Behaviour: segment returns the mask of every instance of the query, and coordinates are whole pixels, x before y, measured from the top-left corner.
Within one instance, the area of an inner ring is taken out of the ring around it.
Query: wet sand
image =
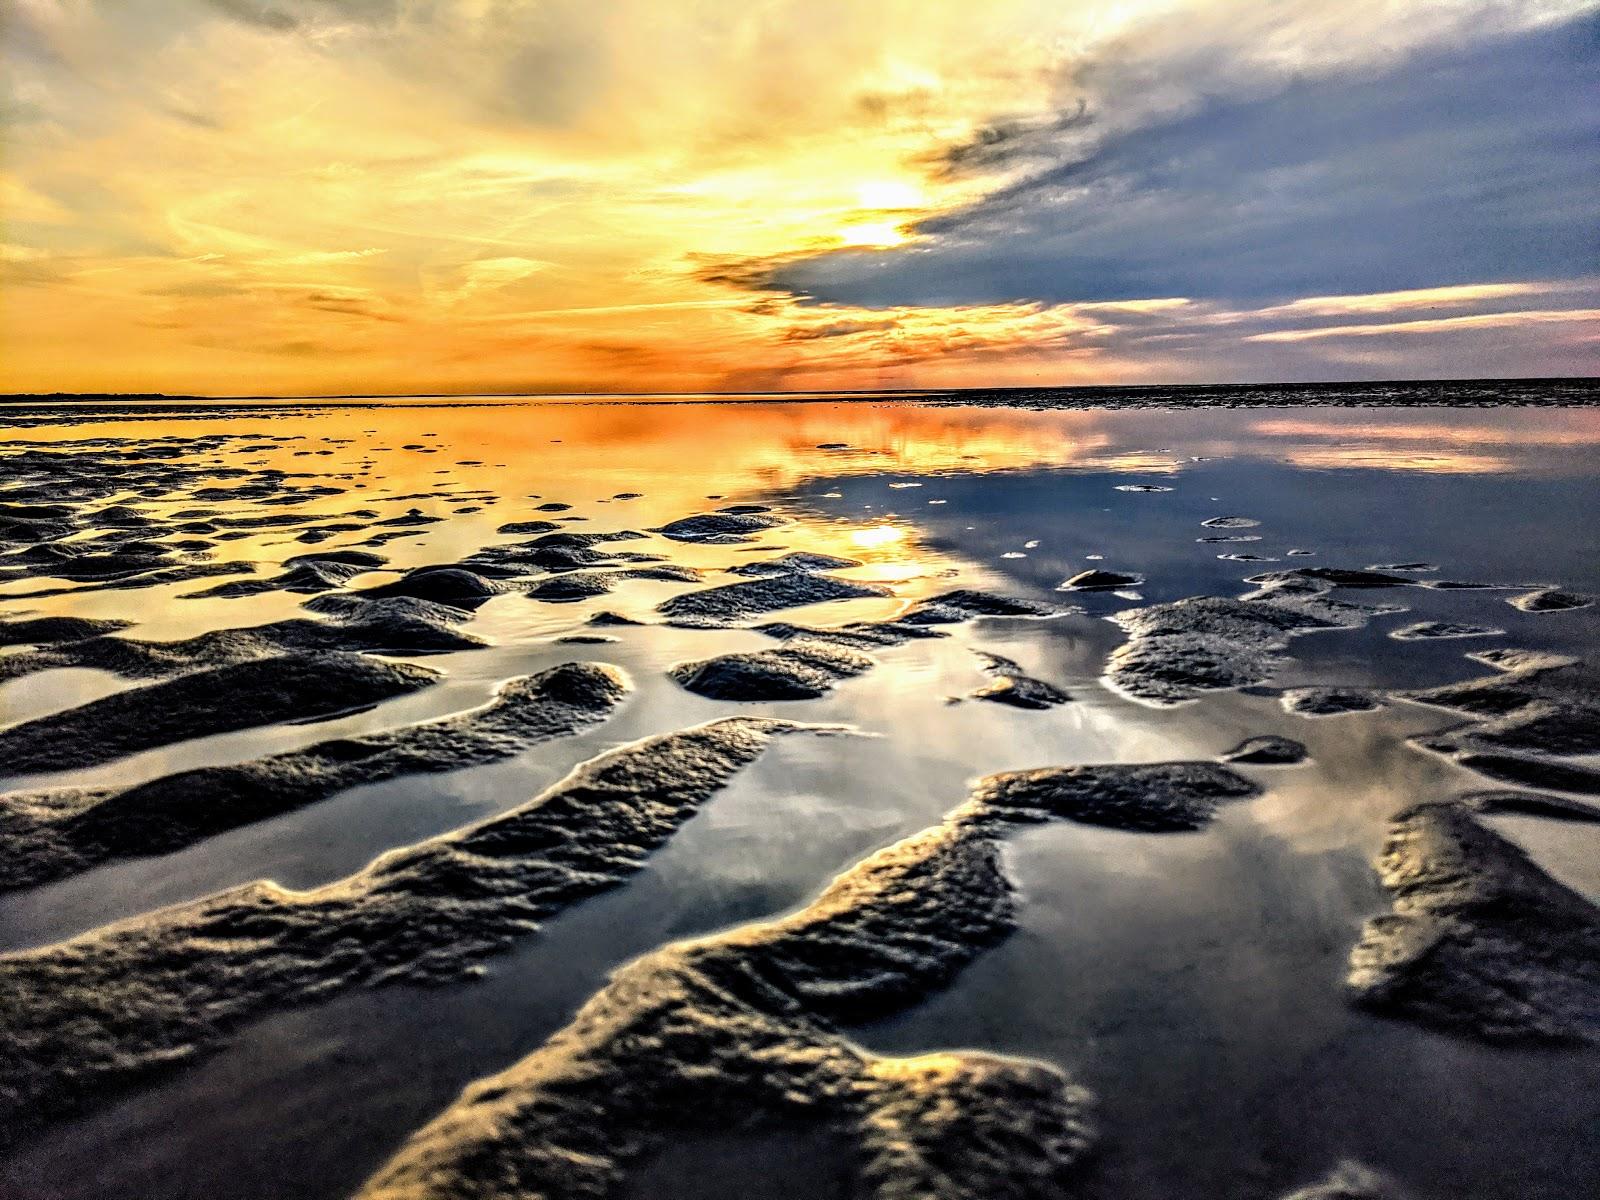
[[[1591,666],[1600,650],[1600,411],[1568,408],[1347,408],[1401,400],[1358,390],[1284,408],[1039,408],[1025,396],[689,405],[341,402],[310,412],[268,402],[20,407],[0,451],[0,842],[1,1190],[21,1197],[832,1196],[1564,1198],[1600,1170],[1599,709]]]

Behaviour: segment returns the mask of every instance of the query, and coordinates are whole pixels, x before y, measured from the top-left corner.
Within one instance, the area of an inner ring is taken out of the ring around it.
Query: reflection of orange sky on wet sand
[[[1455,422],[1419,420],[1413,412],[1375,421],[1370,413],[1315,417],[1276,417],[1252,421],[1249,432],[1286,447],[1283,460],[1295,466],[1310,469],[1368,469],[1460,474],[1477,474],[1542,469],[1553,465],[1536,451],[1600,446],[1600,414],[1588,409],[1516,410],[1508,413],[1487,410],[1458,410]]]
[[[724,404],[539,404],[496,402],[330,407],[316,409],[240,408],[233,419],[206,418],[105,421],[22,430],[10,445],[67,448],[75,441],[229,436],[216,455],[218,466],[321,472],[350,490],[309,499],[298,512],[336,519],[364,507],[392,517],[413,505],[446,519],[384,548],[395,568],[457,560],[494,541],[503,523],[550,516],[538,507],[553,500],[572,506],[554,519],[581,518],[580,529],[646,529],[724,504],[794,494],[811,496],[802,542],[774,539],[772,545],[862,560],[853,577],[893,584],[903,600],[935,588],[952,564],[920,539],[921,518],[945,512],[939,479],[1019,471],[1100,472],[1181,482],[1193,459],[1271,462],[1324,471],[1380,469],[1479,474],[1510,469],[1528,476],[1593,473],[1600,436],[1600,411],[1464,410],[1451,413],[1448,442],[1415,413],[1325,410],[1292,418],[1227,410],[1025,410],[880,402]],[[196,601],[161,606],[139,599],[148,635],[171,638],[238,623],[241,601]],[[103,617],[126,616],[129,598],[102,590],[28,602],[38,612]],[[283,531],[266,529],[229,544],[229,556],[270,563],[305,547]],[[873,475],[924,486],[872,495],[873,505],[837,503],[834,482]],[[674,545],[673,561],[714,570],[728,566],[726,547]],[[298,598],[278,593],[248,602],[260,621],[299,615]],[[853,617],[885,616],[897,600],[854,601]],[[238,447],[285,434],[292,440],[236,455]],[[0,594],[33,590],[33,581],[0,582]]]
[[[1171,456],[1121,445],[1101,413],[1020,411],[920,407],[910,404],[763,404],[732,406],[676,405],[615,405],[437,408],[416,419],[417,427],[438,431],[454,448],[468,445],[524,460],[588,481],[637,482],[635,490],[700,499],[709,486],[730,492],[790,488],[808,478],[901,472],[912,474],[1006,470],[1048,466],[1127,466],[1131,469],[1171,469]],[[842,442],[844,449],[822,450],[819,446]],[[349,423],[360,427],[364,417],[353,413]]]
[[[420,440],[446,451],[438,455],[393,451],[377,455],[383,477],[396,491],[426,490],[446,467],[453,480],[513,495],[524,488],[564,501],[632,490],[681,505],[702,502],[708,489],[733,494],[791,488],[810,478],[901,472],[922,475],[1060,466],[1172,470],[1172,455],[1125,444],[1103,412],[1042,412],[888,404],[487,404],[317,408],[308,428],[296,412],[279,409],[244,415],[236,422],[173,419],[94,423],[29,431],[24,438],[42,443],[101,437],[193,437],[249,425],[258,430],[357,440],[340,454],[365,455],[365,445]],[[271,466],[290,471],[303,468],[302,443],[287,443],[259,455]],[[460,464],[462,458],[490,464],[482,467]],[[376,427],[383,435],[371,440],[364,433]],[[575,495],[558,495],[559,487],[574,489]],[[840,442],[843,449],[818,448]]]
[[[1561,453],[1600,445],[1600,410],[1456,410],[1452,423],[1418,421],[1415,414],[1329,411],[1320,414],[1245,418],[1233,410],[1034,410],[862,402],[783,404],[453,404],[317,409],[313,436],[368,439],[365,430],[382,429],[377,445],[398,435],[397,414],[404,412],[405,439],[432,433],[451,455],[379,454],[383,476],[398,490],[425,490],[445,468],[456,479],[509,494],[528,489],[566,500],[636,490],[675,504],[699,504],[709,489],[733,494],[793,488],[806,480],[886,473],[937,475],[1043,468],[1086,469],[1169,474],[1183,470],[1184,458],[1265,457],[1317,469],[1382,468],[1459,472],[1518,470],[1537,473],[1564,469]],[[235,427],[208,420],[164,420],[38,428],[24,436],[44,443],[102,436],[195,436]],[[302,464],[290,445],[264,454],[273,466],[293,471]],[[267,434],[281,418],[286,432],[303,430],[297,418],[260,413],[260,430]],[[489,467],[460,466],[458,458],[482,459]],[[577,496],[555,496],[557,479]],[[908,491],[907,505],[926,498]]]
[[[873,402],[854,404],[770,404],[708,407],[699,405],[531,406],[517,409],[516,441],[531,448],[572,430],[564,444],[572,465],[602,471],[615,468],[618,453],[627,455],[628,467],[665,489],[696,493],[701,480],[683,478],[690,471],[729,487],[783,489],[811,478],[885,473],[932,474],[1051,468],[1173,473],[1185,464],[1166,443],[1182,437],[1184,451],[1198,457],[1267,457],[1314,469],[1383,469],[1467,473],[1559,470],[1559,461],[1539,451],[1600,446],[1600,410],[1458,410],[1453,424],[1416,421],[1415,414],[1329,411],[1325,416],[1240,420],[1237,412],[1193,410],[1148,411],[1079,409],[1027,410]],[[506,421],[497,435],[502,445],[514,422]],[[843,450],[818,450],[828,443],[844,443]]]

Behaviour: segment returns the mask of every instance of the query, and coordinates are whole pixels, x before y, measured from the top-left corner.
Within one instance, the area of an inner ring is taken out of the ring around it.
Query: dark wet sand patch
[[[968,697],[1028,710],[1041,710],[1051,708],[1070,701],[1071,696],[1055,685],[1027,674],[1019,664],[1008,658],[987,652],[978,651],[984,662],[984,670],[993,677],[993,681],[969,693]]]
[[[319,559],[313,556],[300,556],[294,565],[277,575],[261,579],[237,580],[187,594],[181,598],[240,598],[276,592],[315,594],[340,588],[357,576],[373,569],[331,559]]]
[[[9,850],[0,864],[0,891],[39,885],[111,860],[169,853],[226,830],[304,807],[352,787],[408,775],[450,771],[507,758],[552,737],[570,735],[604,718],[621,701],[626,687],[613,670],[592,664],[567,664],[504,684],[488,706],[464,714],[360,737],[339,739],[237,765],[206,767],[166,776],[123,790],[70,790],[0,797],[0,834]]]
[[[1389,636],[1397,640],[1407,641],[1420,640],[1442,640],[1502,636],[1507,631],[1499,628],[1468,623],[1437,621],[1415,623],[1392,631]]]
[[[627,529],[609,532],[577,532],[566,530],[547,532],[524,542],[486,547],[476,552],[460,565],[481,571],[488,566],[513,569],[520,572],[573,570],[608,563],[641,562],[660,562],[659,556],[595,549],[603,543],[641,539],[646,535]]]
[[[333,623],[296,617],[259,626],[210,631],[182,641],[160,642],[109,634],[59,643],[0,658],[0,680],[17,678],[49,669],[86,666],[129,678],[157,679],[190,672],[270,658],[287,653],[344,652],[378,652],[399,655],[431,654],[481,647],[482,640],[451,627],[466,615],[453,608],[405,598],[369,600],[347,595],[328,594],[314,598],[307,606],[340,618]]]
[[[1253,576],[1246,581],[1262,586],[1311,581],[1337,588],[1385,588],[1417,585],[1417,580],[1388,572],[1371,570],[1323,567],[1305,567]]]
[[[1492,779],[1509,784],[1533,788],[1542,788],[1600,796],[1600,770],[1574,763],[1549,760],[1530,755],[1471,749],[1453,756],[1457,763]],[[1437,748],[1426,742],[1419,742],[1432,748]]]
[[[1591,607],[1595,601],[1593,597],[1555,588],[1538,590],[1508,599],[1507,603],[1523,612],[1540,613],[1567,611]]]
[[[152,748],[206,736],[285,721],[322,719],[368,706],[428,686],[439,679],[437,672],[413,665],[388,663],[347,652],[291,654],[215,668],[120,692],[82,706],[0,730],[0,763],[9,774],[28,774],[93,766]]]
[[[560,528],[556,523],[547,520],[537,519],[532,519],[504,524],[498,527],[497,532],[504,534],[523,535],[540,534],[554,531]]]
[[[390,518],[375,521],[371,523],[377,526],[406,528],[433,524],[441,522],[443,518],[427,514],[416,508],[411,508],[406,513]]]
[[[467,568],[451,565],[417,567],[393,581],[351,593],[365,599],[383,599],[393,597],[404,597],[428,601],[470,611],[477,608],[504,590],[497,582]]]
[[[644,622],[610,610],[602,610],[592,614],[587,620],[586,624],[597,627],[616,627],[641,626]]]
[[[383,568],[388,560],[384,555],[353,549],[344,548],[319,551],[292,556],[283,560],[281,565],[287,569],[304,564],[326,564],[331,563],[360,568],[364,570],[377,570]]]
[[[964,623],[977,618],[992,617],[1046,618],[1081,612],[1077,607],[1055,605],[971,589],[953,589],[914,603],[894,621],[897,625],[926,626]]]
[[[1287,689],[1281,698],[1285,711],[1307,717],[1329,717],[1371,711],[1385,706],[1386,702],[1382,697],[1368,689],[1328,686]]]
[[[1276,735],[1260,735],[1244,740],[1220,757],[1222,762],[1249,765],[1294,765],[1306,761],[1309,756],[1306,746],[1299,741]]]
[[[787,608],[841,600],[890,596],[889,590],[879,585],[860,583],[818,573],[788,573],[683,593],[663,601],[656,609],[672,624],[705,627],[727,626],[740,620]]]
[[[871,669],[874,660],[856,651],[822,641],[795,639],[776,649],[732,653],[677,665],[667,674],[688,691],[714,699],[733,701],[766,701],[812,699],[824,695],[840,682]]]
[[[1557,820],[1584,822],[1600,822],[1600,805],[1568,797],[1517,790],[1471,792],[1454,798],[1473,812],[1490,814],[1515,813]]]
[[[556,603],[570,603],[608,594],[619,580],[611,572],[585,571],[575,571],[555,576],[532,585],[525,591],[528,599]]]
[[[1413,739],[1419,746],[1452,758],[1462,765],[1503,782],[1553,790],[1600,794],[1600,770],[1572,758],[1600,753],[1600,674],[1584,663],[1557,655],[1507,649],[1470,656],[1496,669],[1496,674],[1403,694],[1406,699],[1464,714],[1472,718],[1466,725]]]
[[[82,641],[119,632],[133,624],[129,621],[114,619],[94,619],[62,616],[0,621],[0,646],[43,646]]]
[[[1113,651],[1107,663],[1106,682],[1117,691],[1150,704],[1169,706],[1194,700],[1204,693],[1263,684],[1280,667],[1291,638],[1318,631],[1360,628],[1379,615],[1403,610],[1399,606],[1354,604],[1328,595],[1331,585],[1320,579],[1305,579],[1289,574],[1239,598],[1196,597],[1120,612],[1109,618],[1128,633],[1128,640]]]
[[[1600,909],[1548,876],[1520,848],[1485,826],[1462,803],[1436,802],[1416,805],[1395,817],[1378,864],[1381,881],[1394,897],[1394,912],[1369,921],[1350,958],[1349,986],[1353,997],[1365,1006],[1455,1033],[1495,1041],[1600,1041]]]
[[[161,567],[72,586],[61,586],[7,593],[6,600],[37,599],[97,591],[128,591],[231,575],[249,574],[255,571],[255,563],[236,560],[216,563],[192,563]]]
[[[96,590],[128,590],[254,572],[254,563],[210,561],[215,545],[264,531],[283,530],[299,541],[318,544],[337,533],[364,531],[378,514],[367,508],[332,515],[264,511],[342,493],[345,488],[309,482],[315,475],[253,466],[225,468],[215,456],[204,457],[242,435],[214,435],[202,438],[90,439],[46,451],[30,450],[0,456],[6,470],[30,481],[10,494],[37,491],[71,499],[50,509],[50,522],[31,519],[0,524],[0,541],[15,547],[0,557],[0,573],[15,578],[58,579],[74,585],[37,589],[25,595],[41,597]],[[341,584],[342,566],[289,564],[274,580],[245,580],[223,585],[207,594],[219,596],[247,596],[275,590],[313,591]],[[175,500],[187,504],[170,514],[124,502],[96,503],[131,493],[139,500]],[[13,509],[12,516],[32,518],[42,514]],[[249,505],[243,512],[217,505]]]
[[[901,645],[911,641],[948,636],[939,626],[957,624],[983,617],[1043,618],[1081,610],[1056,606],[966,589],[960,589],[937,595],[911,605],[897,617],[882,621],[859,621],[833,627],[800,625],[792,622],[769,622],[753,627],[755,631],[784,642],[800,638],[810,642],[824,642],[852,649],[867,650]]]
[[[110,1100],[114,1091],[212,1049],[247,1020],[354,988],[396,983],[443,984],[469,978],[492,956],[569,904],[622,882],[776,735],[812,727],[762,718],[730,718],[624,746],[589,761],[527,804],[462,830],[390,852],[351,877],[308,891],[294,893],[264,880],[111,925],[52,946],[0,956],[0,1142],[13,1140],[45,1121]]]
[[[784,519],[763,513],[743,513],[715,512],[677,519],[652,531],[676,541],[716,545],[749,542],[755,533],[784,524]]]
[[[867,650],[903,644],[911,640],[947,637],[943,631],[929,627],[905,624],[897,621],[856,622],[834,627],[800,625],[792,622],[769,622],[753,627],[755,631],[784,642],[796,639],[828,643],[854,649]]]
[[[401,529],[381,532],[363,540],[357,545],[383,546],[395,541],[421,536],[422,531],[411,529]]]
[[[58,579],[79,582],[106,582],[120,580],[164,568],[181,565],[177,552],[170,547],[158,545],[125,547],[115,551],[99,551],[91,544],[73,543],[65,546],[49,545],[35,547],[0,557],[0,578],[33,578]]]
[[[554,575],[527,588],[525,593],[529,599],[555,603],[575,602],[607,594],[619,583],[631,580],[647,580],[660,582],[691,583],[700,581],[699,572],[692,568],[664,564],[659,565],[603,570],[582,570]]]
[[[729,573],[750,577],[776,576],[794,573],[817,573],[840,570],[863,566],[859,560],[809,552],[791,552],[772,559],[744,563],[728,568]]]
[[[1057,591],[1103,591],[1135,586],[1143,582],[1142,577],[1099,569],[1089,569],[1075,575],[1058,585]]]
[[[505,1072],[481,1081],[413,1139],[360,1193],[366,1200],[458,1196],[610,1194],[671,1137],[757,1126],[760,1120],[811,1121],[849,1142],[858,1195],[890,1200],[931,1195],[1027,1200],[1058,1196],[1092,1141],[1086,1094],[1046,1064],[971,1052],[944,1052],[903,1059],[870,1054],[837,1029],[903,1008],[939,986],[1015,928],[1016,899],[999,851],[1002,838],[1015,827],[1060,818],[1152,832],[1198,829],[1218,802],[1255,794],[1250,782],[1213,763],[1051,768],[990,776],[941,824],[880,851],[841,876],[810,905],[789,916],[662,948],[622,968],[547,1045]]]

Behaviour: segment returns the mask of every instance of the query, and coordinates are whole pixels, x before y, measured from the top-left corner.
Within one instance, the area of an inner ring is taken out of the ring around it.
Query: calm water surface
[[[1391,1174],[1419,1197],[1567,1200],[1577,1180],[1600,1178],[1600,1054],[1490,1048],[1351,1010],[1339,987],[1361,921],[1389,907],[1369,868],[1390,814],[1407,804],[1484,786],[1481,779],[1406,745],[1408,735],[1449,725],[1449,715],[1408,703],[1325,721],[1290,716],[1272,694],[1214,694],[1191,706],[1156,711],[1108,691],[1098,680],[1120,633],[1103,616],[1147,601],[1241,593],[1266,564],[1218,557],[1243,551],[1285,566],[1429,561],[1452,579],[1600,589],[1600,409],[1305,409],[1021,411],[885,402],[725,405],[454,405],[416,402],[403,406],[71,422],[12,430],[7,446],[251,433],[295,439],[219,463],[276,466],[344,490],[295,509],[327,515],[415,508],[446,519],[385,547],[394,568],[450,561],[512,538],[495,530],[559,501],[577,530],[640,529],[735,501],[768,503],[792,520],[745,546],[649,546],[709,572],[786,548],[862,559],[843,576],[888,584],[896,595],[788,613],[821,625],[893,615],[908,600],[959,585],[1058,600],[1057,583],[1094,564],[1144,577],[1137,595],[1073,596],[1088,612],[1047,620],[986,620],[881,653],[879,666],[821,700],[737,707],[857,727],[866,737],[783,740],[683,827],[634,880],[563,915],[466,985],[369,991],[259,1021],[222,1050],[25,1145],[0,1171],[0,1191],[17,1197],[328,1198],[346,1195],[467,1083],[536,1049],[621,963],[658,945],[794,909],[866,853],[939,820],[978,774],[1037,765],[1214,757],[1247,735],[1280,733],[1308,743],[1310,766],[1252,770],[1266,790],[1197,834],[1158,838],[1059,824],[1015,836],[1004,852],[1022,899],[1019,931],[917,1007],[853,1034],[884,1053],[979,1047],[1056,1062],[1097,1094],[1104,1141],[1080,1194],[1124,1200],[1275,1197],[1352,1157]],[[130,783],[201,763],[223,763],[475,707],[503,680],[578,657],[620,665],[637,689],[610,722],[496,765],[357,788],[301,812],[228,832],[171,855],[110,865],[0,900],[0,948],[36,946],[259,877],[307,888],[348,875],[380,853],[517,805],[603,749],[730,712],[665,678],[673,662],[773,644],[751,631],[621,627],[614,645],[558,645],[599,608],[641,617],[684,585],[640,581],[579,605],[497,596],[466,626],[492,646],[424,660],[448,675],[441,685],[328,723],[268,727],[170,746],[75,774],[0,783]],[[1504,603],[1509,592],[1409,590],[1409,614],[1299,640],[1274,684],[1424,685],[1483,673],[1462,654],[1491,643],[1592,652],[1600,642],[1596,610],[1529,616]],[[832,1196],[844,1185],[828,1142],[801,1131],[677,1146],[638,1181],[638,1196]],[[132,617],[138,636],[167,639],[301,615],[299,595],[180,600],[210,582],[40,597],[32,580],[0,583],[0,613]],[[1501,817],[1495,822],[1565,883],[1600,898],[1596,828]],[[0,722],[22,721],[131,686],[103,672],[65,669],[0,684]],[[985,682],[974,648],[1007,655],[1074,696],[1044,713],[950,701]],[[1402,643],[1386,636],[1398,624],[1438,617],[1504,628],[1496,642]],[[264,564],[316,548],[270,529],[231,543],[226,554]],[[1201,522],[1225,514],[1259,519],[1256,543],[1205,544]]]

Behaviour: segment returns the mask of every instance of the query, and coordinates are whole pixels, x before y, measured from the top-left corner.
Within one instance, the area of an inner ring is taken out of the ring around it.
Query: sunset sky
[[[752,390],[1592,374],[1600,367],[1600,4],[1562,0],[1122,0],[44,0],[0,0],[0,358],[0,391],[100,390],[257,394]]]

